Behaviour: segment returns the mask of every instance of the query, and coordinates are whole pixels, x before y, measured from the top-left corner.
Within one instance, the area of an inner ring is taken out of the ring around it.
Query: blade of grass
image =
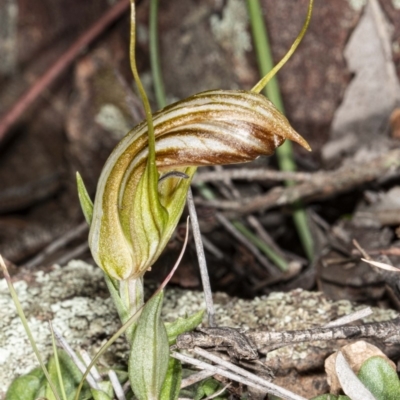
[[[55,337],[52,324],[50,320],[49,324],[51,332],[52,344],[55,362],[57,374],[58,379],[62,397],[63,400],[67,400],[62,374],[59,360]]]
[[[257,57],[260,75],[264,76],[273,69],[273,60],[268,36],[259,0],[247,0],[248,9]],[[293,218],[296,228],[305,253],[310,262],[313,260],[314,250],[313,239],[307,221],[307,216],[299,201],[294,204]],[[290,141],[286,141],[283,145],[276,150],[279,166],[282,171],[296,171],[296,166],[294,161],[292,145]],[[279,110],[284,114],[284,107],[276,76],[273,76],[263,91],[264,93]],[[306,26],[310,19],[313,1],[310,1],[309,11],[307,15]],[[299,36],[300,40],[304,36],[305,30],[304,28]],[[289,180],[284,182],[289,186],[294,183]],[[300,41],[296,40],[297,46]]]
[[[289,266],[285,259],[278,255],[275,251],[256,235],[251,232],[245,225],[238,221],[232,221],[233,226],[240,232],[249,240],[253,243],[257,245],[264,253],[281,271],[286,272],[289,268]]]
[[[149,35],[150,47],[150,56],[151,68],[153,80],[153,85],[157,103],[159,108],[162,108],[166,106],[166,98],[162,76],[160,61],[159,57],[158,40],[158,31],[157,24],[158,8],[159,0],[151,0],[150,5]]]
[[[57,400],[61,400],[53,383],[51,380],[50,376],[41,356],[38,348],[34,339],[21,305],[19,301],[18,297],[13,285],[7,268],[1,255],[0,256],[0,268],[2,271],[10,292],[13,301],[22,324],[27,335],[32,348],[37,358],[41,368],[56,399]]]

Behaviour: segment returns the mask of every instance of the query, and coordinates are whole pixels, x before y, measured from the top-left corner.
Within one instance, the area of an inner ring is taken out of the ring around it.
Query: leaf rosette
[[[217,165],[247,162],[255,159],[261,155],[269,155],[288,138],[309,149],[307,142],[293,129],[286,118],[264,96],[254,92],[215,90],[201,93],[171,105],[154,114],[153,119],[155,142],[155,170],[149,161],[148,126],[145,120],[127,134],[112,152],[103,169],[98,184],[89,236],[89,243],[94,260],[108,275],[117,280],[133,279],[141,277],[157,259],[173,233],[183,211],[190,182],[198,166]],[[157,171],[162,174],[175,171],[187,174],[187,179],[174,175],[160,181]]]

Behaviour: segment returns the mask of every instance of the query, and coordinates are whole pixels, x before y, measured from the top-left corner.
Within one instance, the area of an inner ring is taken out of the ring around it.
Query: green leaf
[[[167,374],[162,387],[160,398],[160,400],[174,400],[178,399],[180,391],[180,387],[182,378],[182,367],[181,362],[173,358],[169,359]]]
[[[377,400],[381,400],[400,399],[400,383],[397,374],[386,360],[378,356],[370,357],[370,358],[363,363],[359,372],[358,377],[363,384],[367,387]]]
[[[112,400],[113,398],[114,397],[110,397],[108,394],[101,390],[91,389],[91,394],[92,392],[93,398],[95,400]]]
[[[129,359],[129,376],[132,389],[134,393],[139,400],[159,399],[163,382],[167,373],[169,357],[169,349],[167,332],[160,316],[163,298],[163,292],[161,292],[148,301],[144,307],[141,315],[139,318],[133,341],[131,345],[131,351]]]
[[[75,392],[79,384],[82,377],[82,374],[65,351],[58,349],[58,358],[65,392],[68,400],[72,400],[74,398]],[[56,362],[54,356],[49,359],[48,368],[49,374],[54,386],[56,387],[57,393],[61,393],[57,373]],[[55,398],[53,393],[47,381],[46,384],[45,397],[49,400],[54,400]],[[85,389],[82,393],[80,399],[85,399],[90,398],[88,386],[85,383]]]
[[[11,384],[6,394],[5,400],[35,400],[41,385],[42,379],[44,375],[41,370],[38,368],[26,375],[16,378]]]
[[[194,395],[194,400],[201,400],[202,398],[211,396],[214,394],[218,391],[222,389],[222,385],[219,382],[212,378],[209,378],[198,385],[195,396]]]
[[[76,175],[78,194],[80,204],[86,220],[89,226],[90,226],[92,221],[93,215],[93,203],[89,195],[85,186],[82,178],[78,171]]]
[[[205,311],[206,310],[202,310],[186,318],[177,318],[174,322],[170,323],[165,323],[165,325],[167,332],[169,343],[171,345],[175,343],[177,336],[184,333],[192,330],[196,328],[202,322]]]

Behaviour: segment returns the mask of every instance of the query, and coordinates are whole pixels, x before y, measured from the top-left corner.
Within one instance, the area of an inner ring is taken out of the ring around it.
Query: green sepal
[[[92,221],[93,215],[93,203],[89,195],[85,186],[82,178],[78,171],[76,173],[77,187],[78,191],[78,195],[81,207],[85,218],[89,226],[90,226]]]
[[[160,317],[163,298],[163,293],[162,291],[146,303],[138,320],[137,326],[131,346],[131,350],[128,364],[129,366],[128,372],[132,389],[136,397],[140,400],[159,399],[163,383],[167,373],[169,358],[169,349],[167,332],[163,323]]]
[[[173,358],[169,359],[167,374],[162,387],[160,398],[160,400],[174,400],[178,399],[180,391],[180,387],[182,378],[182,367],[181,362]]]
[[[384,358],[377,356],[373,356],[366,360],[362,365],[358,374],[359,379],[374,396],[377,400],[400,399],[400,382],[396,372]]]
[[[44,375],[40,368],[36,368],[28,374],[21,376],[15,379],[10,385],[6,394],[5,400],[35,400],[43,381]]]
[[[179,317],[174,322],[170,323],[165,323],[166,328],[168,337],[169,345],[175,344],[177,336],[184,333],[192,330],[199,326],[202,321],[204,316],[205,310],[202,310],[190,316],[185,318]]]

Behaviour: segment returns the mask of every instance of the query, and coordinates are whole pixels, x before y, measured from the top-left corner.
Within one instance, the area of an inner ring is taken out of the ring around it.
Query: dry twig
[[[299,182],[311,180],[314,174],[301,172],[280,171],[261,168],[254,169],[246,168],[231,168],[229,169],[222,169],[211,171],[199,172],[193,179],[194,183],[202,182],[234,180],[261,181],[271,180],[276,181],[281,181],[290,180],[295,182]]]
[[[368,323],[362,325],[346,326],[335,326],[301,330],[277,332],[260,331],[252,332],[248,332],[244,334],[250,342],[254,344],[260,353],[265,354],[272,348],[276,348],[285,345],[290,345],[303,342],[336,340],[340,339],[371,338],[381,339],[386,342],[394,342],[398,340],[398,334],[400,327],[400,317],[389,321]],[[220,334],[216,335],[213,334],[213,329],[204,328],[201,332],[196,331],[183,334],[177,338],[177,348],[184,349],[191,349],[195,347],[211,348],[224,346],[229,347],[233,346],[231,338],[229,338],[224,342]]]
[[[267,193],[259,196],[237,200],[208,200],[196,199],[195,203],[225,210],[233,210],[241,214],[247,214],[266,210],[274,207],[286,205],[294,203],[299,200],[308,201],[319,199],[324,199],[342,193],[371,181],[384,178],[386,179],[400,176],[400,149],[394,149],[371,160],[361,163],[353,163],[349,165],[345,165],[334,171],[326,171],[314,173],[310,180],[294,186],[274,188]]]

